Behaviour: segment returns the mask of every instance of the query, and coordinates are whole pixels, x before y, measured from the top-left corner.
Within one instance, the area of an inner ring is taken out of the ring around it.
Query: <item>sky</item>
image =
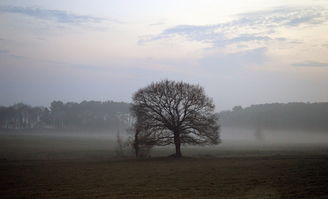
[[[207,95],[213,99],[218,110],[226,110],[238,105],[245,107],[253,104],[299,102],[328,102],[328,0],[231,0],[227,1],[213,0],[174,0],[92,0],[23,0],[0,0],[0,105],[6,106],[21,102],[33,105],[48,106],[54,100],[79,102],[85,100],[94,100],[105,101],[109,100],[131,102],[132,93],[154,81],[166,79],[186,82],[203,86]]]

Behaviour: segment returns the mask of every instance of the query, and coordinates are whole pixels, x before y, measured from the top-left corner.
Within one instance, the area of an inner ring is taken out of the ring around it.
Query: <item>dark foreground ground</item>
[[[0,198],[15,198],[19,199],[40,198],[317,198],[328,198],[328,157],[272,157],[252,158],[197,159],[188,158],[179,160],[171,159],[155,159],[139,161],[132,160],[120,161],[39,161],[14,161],[10,162],[2,161],[0,165]]]
[[[249,155],[244,150],[238,155],[238,150],[234,149],[234,155],[224,156],[221,151],[220,156],[203,157],[195,156],[181,159],[167,158],[153,158],[145,160],[101,158],[94,154],[105,154],[107,149],[103,146],[92,150],[90,143],[74,140],[58,141],[59,138],[51,138],[48,144],[45,139],[40,137],[39,146],[47,148],[41,144],[53,146],[44,151],[39,148],[34,137],[32,144],[26,144],[26,139],[10,137],[2,137],[0,150],[0,199],[12,198],[16,199],[55,198],[164,198],[258,198],[264,199],[269,198],[306,198],[321,199],[328,198],[328,154],[326,149],[321,148],[319,153],[312,149],[311,153],[305,152],[285,152],[259,151],[255,154]],[[77,155],[78,159],[61,153],[75,154],[88,151],[89,147],[91,152],[85,156]],[[61,144],[73,146],[73,148],[49,149]],[[30,156],[35,149],[39,150],[36,156]],[[78,147],[78,143],[83,145],[82,149]],[[95,140],[93,144],[102,142]],[[212,149],[211,155],[216,154]],[[225,152],[230,152],[226,147]],[[56,153],[58,158],[53,158]]]

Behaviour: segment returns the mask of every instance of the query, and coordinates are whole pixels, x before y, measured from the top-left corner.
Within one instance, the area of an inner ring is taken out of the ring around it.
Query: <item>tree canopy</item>
[[[215,107],[213,100],[206,96],[203,88],[198,85],[194,85],[182,82],[163,80],[163,81],[151,83],[150,85],[137,91],[133,96],[133,104],[132,111],[136,117],[135,130],[136,136],[135,145],[142,144],[147,144],[163,146],[164,145],[174,144],[176,150],[175,157],[181,157],[181,144],[217,144],[220,142],[219,135],[218,114],[214,113]]]

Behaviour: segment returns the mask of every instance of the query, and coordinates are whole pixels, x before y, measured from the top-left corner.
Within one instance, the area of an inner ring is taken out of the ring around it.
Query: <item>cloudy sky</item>
[[[110,100],[130,102],[132,94],[139,88],[146,86],[151,82],[164,79],[179,80],[202,85],[209,96],[214,98],[218,110],[229,109],[236,105],[246,106],[251,104],[281,102],[313,102],[328,101],[328,0],[322,0],[204,0],[200,1],[188,0],[93,0],[34,0],[28,1],[0,0],[0,105],[11,105],[18,102],[22,102],[33,105],[48,105],[54,100],[70,101],[95,100]]]

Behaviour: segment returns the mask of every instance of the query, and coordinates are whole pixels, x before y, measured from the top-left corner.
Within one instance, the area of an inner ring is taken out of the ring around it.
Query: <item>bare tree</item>
[[[198,85],[192,85],[187,83],[165,80],[153,83],[148,86],[137,91],[133,97],[133,106],[132,110],[137,119],[135,125],[135,143],[138,145],[141,141],[150,144],[162,146],[174,143],[176,151],[175,156],[181,158],[181,144],[191,144],[195,145],[216,144],[220,143],[219,135],[218,114],[214,113],[215,106],[210,98],[206,96],[203,88]]]
[[[143,113],[141,109],[137,106],[133,106],[132,109],[132,113],[133,113],[136,120],[135,121],[132,130],[134,134],[134,137],[132,143],[133,148],[135,152],[135,156],[138,157],[148,157],[151,149],[155,144],[155,140],[152,136],[151,132],[150,132],[148,127]]]

